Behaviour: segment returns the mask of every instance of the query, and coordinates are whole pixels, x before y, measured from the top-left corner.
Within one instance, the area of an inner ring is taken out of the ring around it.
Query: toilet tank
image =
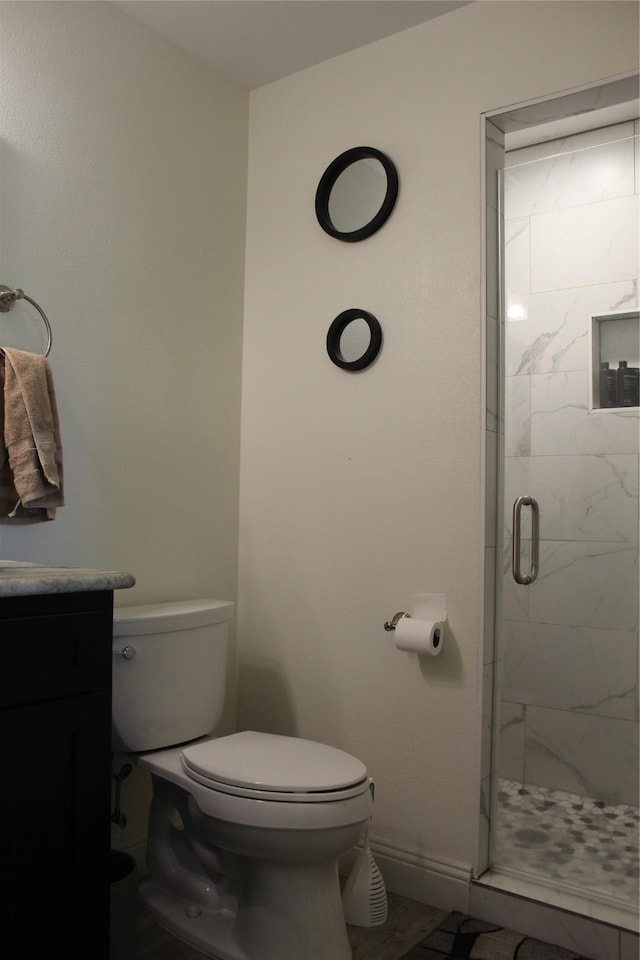
[[[219,722],[225,697],[229,623],[233,608],[232,602],[204,599],[194,599],[115,608],[114,612],[112,652],[112,747],[115,752],[139,752],[170,746],[192,740],[213,731]]]

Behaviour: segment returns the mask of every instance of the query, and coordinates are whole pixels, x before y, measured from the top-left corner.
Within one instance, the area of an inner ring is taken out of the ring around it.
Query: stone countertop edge
[[[17,561],[0,561],[0,598],[4,597],[100,590],[112,590],[132,587],[135,583],[135,578],[131,574],[124,572],[57,566]]]

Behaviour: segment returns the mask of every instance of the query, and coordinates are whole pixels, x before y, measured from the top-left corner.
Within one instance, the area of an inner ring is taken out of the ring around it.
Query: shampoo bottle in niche
[[[609,368],[609,363],[604,361],[600,363],[599,388],[599,408],[606,408],[616,406],[617,386],[617,371]]]
[[[636,367],[629,367],[627,361],[620,360],[617,373],[617,407],[635,407],[640,405],[639,389],[640,385],[640,369]]]

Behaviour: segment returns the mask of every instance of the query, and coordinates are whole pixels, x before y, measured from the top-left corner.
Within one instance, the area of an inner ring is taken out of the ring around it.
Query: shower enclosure
[[[498,509],[496,633],[490,861],[492,868],[604,903],[638,910],[638,775],[639,477],[640,411],[637,386],[640,363],[640,327],[638,310],[640,150],[638,121],[630,121],[507,152],[501,182],[502,264],[499,377],[503,426],[498,442]]]

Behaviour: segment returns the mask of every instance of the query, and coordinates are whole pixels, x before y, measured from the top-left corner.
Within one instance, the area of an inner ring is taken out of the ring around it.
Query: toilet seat
[[[365,764],[349,754],[325,744],[291,737],[247,731],[198,743],[181,750],[182,769],[189,778],[212,790],[231,795],[251,799],[297,803],[334,802],[358,796],[369,789],[369,780]]]
[[[357,824],[364,826],[372,814],[372,800],[369,775],[360,782],[344,789],[327,790],[319,793],[299,794],[248,788],[243,796],[241,788],[202,777],[196,778],[187,768],[184,754],[188,754],[193,763],[193,750],[231,738],[220,738],[220,740],[201,740],[182,747],[178,746],[137,755],[136,761],[139,766],[156,777],[173,784],[191,796],[200,812],[216,822],[219,831],[222,823],[241,828],[310,832],[345,828]]]

